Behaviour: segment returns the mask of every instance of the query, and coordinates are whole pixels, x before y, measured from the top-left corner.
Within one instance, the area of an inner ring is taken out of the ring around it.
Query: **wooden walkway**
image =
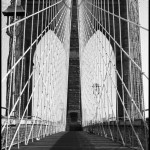
[[[121,145],[103,137],[97,136],[99,135],[87,134],[86,132],[78,131],[72,131],[68,132],[63,132],[48,136],[38,141],[36,140],[33,141],[35,142],[29,142],[29,144],[27,145],[20,145],[20,150],[130,150],[130,148],[124,147]],[[16,150],[18,149],[17,146],[15,146],[11,148],[13,149],[11,150]]]

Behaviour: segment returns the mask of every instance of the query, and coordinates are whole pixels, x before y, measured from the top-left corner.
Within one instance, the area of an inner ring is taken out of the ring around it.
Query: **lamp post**
[[[96,106],[96,122],[97,120],[97,111],[98,107],[97,98],[100,92],[100,87],[98,83],[94,83],[96,84],[93,84],[92,88],[93,86],[93,94],[95,95],[96,103],[97,103]]]
[[[7,9],[2,12],[3,14],[3,15],[7,17],[7,26],[8,26],[6,30],[7,35],[10,37],[9,42],[9,53],[7,63],[7,71],[11,71],[7,78],[7,82],[6,101],[6,106],[8,109],[8,113],[6,113],[7,116],[10,112],[15,102],[19,96],[21,75],[20,71],[21,69],[21,63],[17,63],[19,64],[13,69],[12,68],[15,63],[20,57],[22,54],[22,39],[23,27],[23,23],[21,22],[16,23],[19,20],[24,16],[25,12],[22,6],[21,5],[21,0],[11,0],[11,5],[7,7]],[[18,116],[19,114],[19,105],[17,105],[17,111],[15,111]],[[12,24],[14,25],[11,25]]]

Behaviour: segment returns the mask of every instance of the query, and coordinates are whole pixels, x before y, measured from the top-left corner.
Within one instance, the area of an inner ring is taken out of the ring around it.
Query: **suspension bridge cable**
[[[110,34],[110,23],[108,18],[108,25],[107,23],[109,29],[107,32],[106,27],[106,13],[107,13],[109,19],[109,16],[107,12],[103,12],[105,14],[99,13],[103,16],[101,16],[102,23],[101,21],[101,25],[98,18],[97,20],[97,14],[95,9],[93,12],[93,8],[95,5],[101,9],[98,9],[102,12],[102,3],[101,4],[101,8],[100,7],[98,3],[98,6],[97,6],[97,2],[96,0],[91,2],[94,6],[88,5],[87,6],[88,1],[86,1],[80,6],[79,11],[79,24],[80,30],[79,28],[80,34],[79,32],[80,46],[80,51],[81,61],[80,59],[81,67],[81,79],[84,80],[81,85],[82,93],[82,99],[84,106],[84,108],[82,105],[83,113],[84,125],[88,125],[88,121],[89,117],[87,119],[87,114],[88,109],[91,110],[90,107],[92,108],[94,103],[91,106],[91,100],[93,99],[90,90],[89,85],[90,87],[90,82],[95,82],[97,69],[100,67],[96,67],[93,65],[99,65],[96,63],[100,61],[97,60],[98,54],[99,53],[95,51],[98,49],[97,41],[98,42],[97,37],[96,42],[96,44],[94,41],[92,45],[92,38],[96,37],[97,35],[97,23],[99,26],[99,30],[101,26],[102,28],[102,33],[106,36],[108,33],[109,41],[113,40],[114,47],[118,46],[121,54],[123,53],[124,55],[124,51],[121,48],[122,39],[120,37],[122,37],[121,33],[119,32],[120,36],[119,37],[121,42],[117,43],[116,42],[115,34],[113,38]],[[136,138],[138,142],[140,147],[143,149],[143,143],[141,143],[141,139],[138,135],[134,128],[133,124],[131,120],[132,119],[134,119],[129,116],[129,113],[124,103],[124,97],[121,96],[112,77],[111,72],[108,70],[115,70],[116,74],[120,80],[122,89],[123,92],[125,90],[131,99],[130,99],[135,107],[138,112],[144,123],[144,128],[148,130],[147,125],[145,119],[141,113],[141,109],[135,101],[133,100],[131,91],[127,88],[127,86],[124,82],[124,78],[122,73],[124,72],[122,54],[121,57],[122,70],[119,74],[118,70],[114,64],[115,63],[111,60],[112,52],[110,52],[110,55],[106,50],[106,39],[103,40],[103,35],[101,41],[99,41],[102,45],[102,48],[100,52],[100,56],[103,62],[103,64],[101,61],[100,69],[101,67],[103,73],[102,74],[100,70],[100,80],[102,80],[107,83],[102,83],[102,88],[100,93],[102,108],[100,105],[103,114],[101,115],[107,117],[106,112],[107,114],[107,111],[103,105],[107,105],[109,97],[107,100],[105,96],[110,97],[108,91],[108,85],[109,85],[107,81],[109,75],[111,79],[114,87],[117,93],[118,97],[122,104],[124,113],[123,118],[124,116],[124,123],[127,116],[127,118],[128,118],[134,135]],[[126,144],[124,140],[126,140],[125,133],[123,136],[119,133],[121,137],[123,145],[124,144]],[[104,0],[103,10],[110,11],[108,6],[107,8]],[[121,22],[120,13],[118,15],[118,20],[120,24],[119,30],[121,30]],[[112,15],[113,19],[113,26],[117,25],[116,24],[114,17],[116,16]],[[128,58],[131,63],[134,64],[132,61],[131,54],[129,53],[130,54]],[[120,2],[120,1],[118,0],[118,8],[120,12]],[[106,134],[107,130],[106,128],[102,130],[104,130],[104,134]],[[116,48],[114,48],[114,53],[116,56]],[[90,67],[90,63],[92,63],[94,68]],[[91,43],[91,48],[88,49],[88,47]],[[127,130],[125,126],[124,129],[124,134],[126,130]],[[115,33],[115,28],[113,28],[113,32]],[[91,76],[93,76],[93,80],[90,79]],[[102,93],[105,93],[103,97],[102,98]],[[142,73],[140,69],[138,68],[140,73]],[[94,20],[90,18],[91,17],[95,18]],[[100,113],[99,115],[101,119],[102,118]],[[102,17],[104,17],[104,22],[103,24],[103,19]],[[85,75],[85,71],[87,71],[86,76]],[[94,50],[92,46],[96,48]],[[88,69],[84,68],[88,66]],[[119,124],[117,124],[117,125],[119,129]],[[137,98],[139,99],[140,94]],[[114,4],[113,6],[113,11],[114,9]],[[95,56],[96,52],[97,54],[95,58]],[[106,66],[106,70],[104,69]],[[130,75],[131,77],[131,73],[130,71]],[[109,111],[108,109],[108,113],[109,115]],[[93,117],[93,121],[95,120]],[[135,67],[137,68],[136,64]],[[132,81],[131,84],[133,84]],[[91,115],[93,115],[92,112]]]
[[[29,138],[33,139],[35,136],[39,137],[43,134],[44,137],[47,131],[49,131],[49,134],[63,130],[64,130],[65,126],[65,119],[61,120],[62,124],[58,123],[58,114],[54,114],[54,109],[52,109],[52,104],[56,103],[55,107],[60,110],[59,103],[62,102],[61,108],[62,114],[65,118],[66,110],[62,108],[66,106],[67,102],[64,101],[67,100],[67,87],[66,89],[67,84],[66,79],[67,81],[67,72],[68,70],[65,65],[65,64],[70,62],[69,61],[68,49],[69,51],[68,39],[70,32],[70,10],[60,1],[54,0],[53,2],[48,4],[46,0],[46,6],[44,5],[45,1],[41,1],[43,2],[42,8],[40,8],[40,0],[38,2],[38,12],[35,12],[34,5],[35,0],[33,0],[31,20],[31,34],[30,43],[29,47],[25,50],[25,33],[23,36],[23,50],[22,48],[23,53],[20,57],[12,66],[11,70],[9,70],[3,79],[3,81],[7,79],[14,69],[16,69],[18,65],[22,64],[22,66],[25,65],[24,59],[29,53],[29,66],[25,66],[28,71],[28,78],[23,85],[22,82],[20,88],[19,97],[15,100],[12,108],[7,118],[10,120],[10,116],[17,107],[17,105],[21,106],[22,100],[20,99],[23,95],[27,88],[27,97],[28,101],[26,105],[22,115],[19,109],[19,123],[13,136],[10,143],[6,134],[6,143],[9,150],[15,143],[14,143],[18,134],[18,138],[17,143],[19,149],[20,137],[20,131],[21,125],[25,119],[26,121],[25,126],[25,144],[28,144]],[[27,133],[27,123],[28,119],[23,118],[29,114],[29,107],[32,101],[32,109],[34,106],[35,112],[35,117],[31,126],[29,133]],[[35,53],[34,59],[35,58],[33,70],[31,70],[31,60],[32,48],[36,43],[36,47],[40,47],[39,52],[39,56]],[[33,21],[36,14],[37,16],[37,31],[36,38],[33,38],[33,31],[35,31],[33,27]],[[33,77],[34,81],[34,86],[30,95],[30,90],[31,80]],[[8,122],[4,122],[1,132],[3,132],[7,124],[7,132],[8,130]],[[39,124],[36,119],[39,115],[44,116]],[[42,23],[41,30],[39,30],[40,18],[40,12],[43,18],[41,19]],[[22,67],[21,72],[21,80],[23,83],[24,70]],[[50,31],[50,25],[53,31],[48,34],[46,33],[48,28]],[[42,46],[42,42],[38,42],[42,37],[44,45],[44,49]],[[38,128],[38,132],[39,133],[35,134],[35,129],[36,125]],[[56,44],[63,44],[65,47],[61,48]],[[24,24],[26,25],[27,20],[29,16],[26,16]],[[66,98],[55,101],[52,99],[59,99],[59,97]],[[38,101],[35,103],[33,98],[37,98]],[[47,78],[46,74],[47,72],[51,76]],[[27,8],[27,0],[25,3],[26,12]],[[51,108],[52,114],[48,113]],[[46,49],[49,48],[48,55]],[[37,89],[39,94],[36,96]],[[52,36],[56,37],[52,40],[49,40],[54,37]],[[56,84],[60,85],[59,89]],[[49,119],[53,122],[52,125]],[[24,27],[24,34],[25,32],[25,25]],[[19,23],[18,21],[13,24]],[[55,81],[56,77],[59,78]],[[54,51],[55,48],[58,51]],[[49,91],[53,91],[48,94]],[[64,91],[61,93],[58,91]],[[37,110],[36,107],[36,103],[37,103]],[[44,21],[44,16],[46,17]],[[53,127],[51,129],[51,124]],[[68,0],[68,4],[70,3]],[[50,37],[50,39],[46,38]],[[35,77],[37,78],[35,81]]]

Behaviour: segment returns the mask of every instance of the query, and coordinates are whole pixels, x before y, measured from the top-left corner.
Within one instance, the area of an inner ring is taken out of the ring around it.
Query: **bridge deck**
[[[124,147],[121,145],[103,137],[102,137],[95,135],[88,134],[84,132],[76,132],[73,131],[69,132],[63,132],[55,134],[34,142],[30,142],[29,145],[21,145],[20,150],[96,150],[118,150],[122,149],[124,150],[128,150],[131,148]],[[17,146],[15,146],[11,148],[13,149],[11,150],[16,150],[18,149]]]

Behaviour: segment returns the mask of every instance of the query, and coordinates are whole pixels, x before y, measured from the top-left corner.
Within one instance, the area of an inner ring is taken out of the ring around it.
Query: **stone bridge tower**
[[[119,6],[120,4],[120,18],[124,18],[127,20],[120,19],[121,23],[119,27],[119,17],[114,17],[111,14],[109,22],[107,16],[106,14],[106,25],[105,30],[114,38],[110,40],[111,44],[116,53],[116,63],[118,72],[123,74],[123,80],[125,84],[132,94],[133,98],[138,106],[142,111],[142,101],[141,99],[143,90],[142,83],[142,76],[140,72],[131,62],[127,56],[123,53],[123,66],[121,66],[121,52],[120,48],[116,43],[120,44],[120,38],[122,42],[122,47],[125,51],[141,68],[140,30],[138,26],[131,22],[139,23],[138,0],[121,0]],[[79,47],[77,15],[77,5],[75,0],[73,0],[72,13],[71,37],[70,48],[69,76],[68,87],[68,100],[67,129],[74,130],[76,124],[80,129],[81,123],[81,115],[80,82],[79,56]],[[40,12],[39,17],[38,14],[34,15],[33,22],[33,31],[31,31],[32,17],[26,19],[25,35],[25,40],[24,47],[25,51],[28,49],[37,36],[41,34],[44,29],[44,27],[48,25],[48,21],[46,18],[46,13],[43,13],[43,16]],[[33,63],[33,59],[34,53],[36,49],[36,43],[40,42],[40,37],[39,40],[33,44],[31,55],[28,51],[24,59],[23,73],[23,77],[22,84],[23,85],[29,80],[30,72],[32,72],[34,64]],[[131,106],[132,104],[128,95],[125,89],[122,89],[122,84],[121,80],[117,77],[117,86],[119,93],[122,98],[124,94],[125,105],[129,113],[129,114],[136,113],[133,107],[131,113]],[[32,91],[32,78],[30,78],[30,85],[26,86],[25,91],[22,97],[23,101],[21,108],[22,113],[27,103],[27,94],[31,95]],[[109,12],[119,15],[118,4],[118,0],[114,0],[114,4],[112,1],[109,1]],[[49,1],[45,2],[41,1],[39,9],[38,6],[38,0],[35,0],[34,5],[34,12],[37,12],[42,9],[49,5]],[[18,55],[16,62],[22,54],[17,47],[22,47],[23,43],[22,44],[23,37],[17,39],[16,46],[15,50]],[[33,2],[29,0],[27,0],[27,14],[30,15],[32,14]],[[121,102],[119,100],[117,105],[119,113],[119,118],[123,117],[123,111]],[[15,81],[15,89],[19,89],[21,77],[19,76]],[[105,20],[97,15],[97,19],[100,18],[99,22],[102,24]],[[32,115],[31,103],[30,102],[29,112],[28,116]],[[25,1],[21,0],[21,4],[25,10]],[[19,63],[16,72],[21,68],[21,63]],[[108,10],[107,0],[105,4],[105,9]],[[31,58],[31,67],[29,71],[30,56]],[[102,0],[102,6],[104,9],[104,1]],[[57,8],[54,12],[58,13],[56,12],[61,8]],[[102,27],[98,28],[96,28],[102,31]],[[101,16],[104,16],[104,12],[102,12]],[[109,38],[108,33],[105,37]],[[37,23],[40,24],[37,29]],[[50,26],[50,29],[53,29],[53,26]],[[15,95],[19,95],[19,93],[15,93]],[[55,1],[50,1],[51,4]],[[110,22],[110,32],[109,29],[109,24]],[[30,34],[32,36],[26,36]],[[49,17],[49,22],[51,19]],[[12,43],[10,43],[11,48]],[[58,6],[61,7],[61,4]],[[45,30],[48,31],[48,28]]]
[[[79,60],[79,46],[78,29],[77,11],[77,4],[76,0],[73,0],[72,7],[72,14],[71,29],[70,46],[70,53],[69,66],[69,70],[68,87],[68,97],[67,114],[67,130],[81,130],[81,103],[80,98],[81,94],[80,83],[80,70],[79,65],[80,67]]]

